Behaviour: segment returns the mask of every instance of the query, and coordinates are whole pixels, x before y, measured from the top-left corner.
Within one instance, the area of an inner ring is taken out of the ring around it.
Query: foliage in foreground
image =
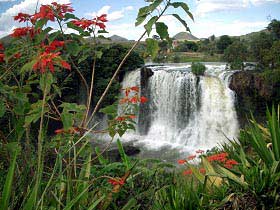
[[[204,75],[204,74],[206,70],[206,66],[203,64],[199,62],[193,62],[191,66],[191,72],[194,74],[198,76],[203,75]]]

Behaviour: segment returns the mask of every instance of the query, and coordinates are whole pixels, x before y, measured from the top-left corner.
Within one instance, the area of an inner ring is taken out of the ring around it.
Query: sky
[[[200,38],[205,38],[213,35],[217,36],[226,35],[237,36],[264,29],[272,19],[280,19],[280,0],[184,0],[186,1],[178,0],[187,3],[194,18],[193,22],[181,9],[171,9],[167,11],[166,16],[162,17],[161,21],[166,23],[169,29],[170,37],[179,32],[185,31],[185,29],[175,18],[167,14],[177,13],[187,22],[193,35]],[[75,15],[80,18],[84,17],[89,19],[101,14],[107,14],[109,22],[106,25],[106,29],[109,33],[107,37],[115,34],[131,40],[137,40],[144,31],[143,24],[137,27],[134,24],[139,8],[148,5],[144,0],[57,0],[58,3],[71,3],[75,11]],[[20,26],[24,26],[24,24],[19,24],[13,21],[13,17],[19,12],[30,13],[31,15],[35,11],[37,0],[0,0],[0,38],[11,33],[13,29]],[[40,4],[49,4],[55,0],[40,0]]]

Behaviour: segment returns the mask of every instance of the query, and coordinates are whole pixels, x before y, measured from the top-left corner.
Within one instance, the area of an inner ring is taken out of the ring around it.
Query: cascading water
[[[176,148],[184,152],[192,152],[198,149],[206,150],[219,145],[227,140],[227,138],[232,139],[237,137],[238,131],[238,123],[234,103],[235,99],[234,94],[228,87],[228,81],[233,72],[225,71],[225,64],[210,64],[205,66],[207,67],[206,76],[197,77],[190,72],[190,65],[184,66],[155,66],[151,67],[154,73],[149,79],[146,93],[149,100],[148,108],[150,116],[139,118],[142,120],[141,125],[148,123],[149,127],[146,133],[141,135],[133,134],[126,135],[124,139],[137,140],[135,143],[142,143],[149,149],[158,149],[163,147]],[[140,84],[140,71],[135,71],[126,75],[123,82],[123,87],[135,86]],[[139,116],[144,113],[139,112]]]

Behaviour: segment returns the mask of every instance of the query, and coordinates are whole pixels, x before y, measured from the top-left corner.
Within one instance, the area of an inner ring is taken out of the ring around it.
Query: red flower
[[[21,27],[23,28],[18,28],[14,29],[13,33],[10,35],[15,38],[16,38],[28,35],[32,38],[36,35],[34,34],[36,34],[40,33],[40,29],[36,30],[35,31],[34,27]]]
[[[71,21],[74,25],[83,29],[87,29],[94,24],[95,24],[95,22],[91,20],[83,19],[79,20],[73,20]]]
[[[128,117],[131,119],[135,119],[137,117],[134,115],[129,115]]]
[[[109,179],[108,182],[113,185],[124,185],[125,184],[125,180],[123,179]]]
[[[126,117],[120,116],[116,118],[116,121],[125,121],[126,119]]]
[[[146,97],[142,96],[141,95],[140,102],[141,103],[146,103],[148,100]]]
[[[227,160],[224,165],[225,167],[230,169],[234,166],[232,165],[237,165],[238,163],[238,162],[232,159],[228,160]]]
[[[64,130],[62,129],[58,129],[54,131],[56,133],[54,134],[59,134],[64,133]]]
[[[0,43],[0,50],[4,50],[4,47],[2,43]]]
[[[196,151],[197,154],[201,154],[204,153],[204,150],[200,150],[200,149]]]
[[[196,156],[196,155],[191,155],[187,157],[188,160],[192,160],[197,157]]]
[[[192,174],[192,170],[191,169],[183,171],[183,175],[191,175]]]
[[[14,58],[18,59],[19,58],[21,57],[21,53],[17,52],[19,53],[14,54]]]
[[[40,7],[40,11],[32,16],[32,18],[31,18],[33,23],[39,19],[46,19],[51,21],[55,21],[55,14],[51,6],[49,5],[43,5]]]
[[[206,173],[206,169],[202,168],[200,168],[199,171],[201,174],[205,174]]]
[[[75,10],[70,6],[72,4],[59,4],[55,2],[54,2],[52,3],[51,3],[56,14],[61,18],[63,18],[67,12],[71,13]]]
[[[187,161],[185,159],[181,159],[177,161],[178,164],[182,164],[181,165],[186,163]]]
[[[130,92],[130,89],[128,88],[126,88],[125,91],[125,95],[127,98]]]
[[[94,23],[102,29],[105,29],[106,27],[104,23]]]
[[[129,102],[129,99],[127,97],[120,99],[120,102],[118,103],[123,104]]]
[[[4,54],[2,53],[0,53],[0,62],[4,62]]]
[[[136,104],[138,102],[138,98],[139,97],[136,96],[132,97],[129,101],[134,104]]]
[[[103,22],[107,22],[108,21],[107,18],[107,14],[102,14],[101,16],[97,17],[97,20]]]
[[[139,87],[135,86],[130,88],[132,91],[139,92]]]
[[[207,156],[207,160],[210,162],[215,161],[221,162],[225,162],[227,159],[228,154],[224,152],[225,153],[223,153],[212,155],[208,157]]]
[[[52,51],[54,51],[58,48],[56,47],[63,47],[64,45],[64,41],[58,41],[56,40],[52,42],[48,45],[46,46],[42,46],[45,48],[45,52],[49,52],[48,53]]]
[[[43,52],[39,57],[39,58],[35,64],[33,66],[33,70],[41,69],[40,70],[40,72],[43,73],[45,72],[47,68],[53,73],[54,73],[54,64],[62,66],[62,67],[70,70],[71,68],[71,66],[65,61],[61,60],[60,56],[59,58],[60,52],[55,53],[51,53]]]
[[[18,13],[18,15],[16,16],[14,16],[14,20],[16,21],[23,22],[29,21],[31,19],[31,15],[23,13]]]

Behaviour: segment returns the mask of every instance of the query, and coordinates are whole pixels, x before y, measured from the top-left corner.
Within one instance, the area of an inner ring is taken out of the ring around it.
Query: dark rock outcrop
[[[138,126],[140,135],[144,135],[148,133],[148,130],[150,126],[151,122],[151,111],[149,107],[149,101],[148,102],[140,105],[140,108],[139,112],[142,113],[139,117],[138,122]],[[147,67],[143,67],[142,69],[141,67],[140,78],[141,92],[141,96],[144,96],[148,98],[149,99],[150,97],[149,93],[150,93],[148,85],[149,76],[150,77],[154,74],[152,70],[151,69]]]
[[[272,106],[272,104],[278,104],[280,101],[280,86],[279,82],[275,83],[268,81],[258,72],[246,71],[242,71],[240,72],[236,72],[232,77],[231,84],[230,82],[229,88],[236,92],[237,100],[237,109],[239,120],[242,128],[247,123],[247,119],[250,115],[251,111],[255,117],[257,121],[261,122],[265,122],[265,116],[266,108]]]

